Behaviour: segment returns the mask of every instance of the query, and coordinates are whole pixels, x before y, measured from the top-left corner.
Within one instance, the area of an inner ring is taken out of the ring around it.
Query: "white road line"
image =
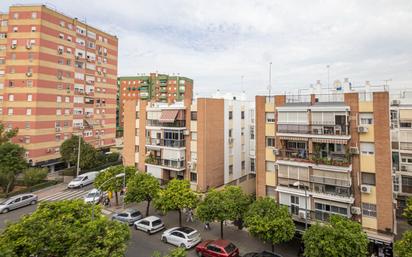
[[[76,191],[70,190],[65,190],[67,191],[63,191],[50,196],[45,197],[40,199],[40,201],[52,201],[73,199],[77,198],[81,198],[88,193],[89,190]]]

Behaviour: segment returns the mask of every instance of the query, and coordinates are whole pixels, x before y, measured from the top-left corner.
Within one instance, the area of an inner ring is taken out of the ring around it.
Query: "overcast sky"
[[[157,72],[170,74],[177,73],[194,79],[195,91],[200,95],[209,95],[217,90],[238,92],[242,90],[241,76],[243,76],[243,88],[249,95],[262,94],[267,91],[269,72],[269,63],[272,62],[272,87],[274,92],[291,91],[298,88],[306,88],[320,79],[325,86],[328,79],[327,65],[330,65],[330,82],[347,77],[356,85],[361,85],[368,79],[374,84],[383,84],[385,79],[393,79],[389,84],[394,88],[412,88],[412,1],[380,0],[292,1],[268,0],[264,1],[196,0],[148,0],[144,1],[130,0],[49,0],[48,5],[72,17],[87,18],[88,23],[118,36],[119,40],[119,76],[141,73]],[[9,5],[19,3],[38,3],[38,1],[18,1],[0,0],[1,11],[6,12]]]

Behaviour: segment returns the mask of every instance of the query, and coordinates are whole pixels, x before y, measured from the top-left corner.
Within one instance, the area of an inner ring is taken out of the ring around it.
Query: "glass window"
[[[373,113],[359,113],[360,124],[363,125],[369,125],[373,124]]]
[[[192,111],[191,114],[191,120],[196,121],[197,119],[197,112],[196,111]]]
[[[269,147],[275,147],[276,143],[274,142],[276,142],[274,137],[267,137],[266,140],[266,146]]]
[[[190,181],[193,182],[197,182],[197,173],[191,172],[190,175]]]
[[[360,148],[361,154],[369,155],[373,155],[375,151],[375,148],[374,143],[360,143]]]
[[[229,175],[233,175],[233,165],[229,165]]]
[[[362,214],[366,216],[375,217],[376,217],[377,213],[376,206],[375,204],[366,203],[362,203]]]
[[[368,185],[372,185],[374,186],[376,185],[375,178],[375,174],[373,173],[369,173],[363,172],[361,173],[362,179],[362,184]]]
[[[274,123],[275,121],[275,113],[266,113],[266,123]]]
[[[233,112],[231,111],[229,111],[229,119],[230,121],[233,117]]]
[[[241,111],[241,119],[245,119],[245,112],[243,111]]]

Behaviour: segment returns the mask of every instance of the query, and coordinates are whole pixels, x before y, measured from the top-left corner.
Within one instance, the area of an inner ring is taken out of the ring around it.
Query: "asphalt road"
[[[31,205],[11,211],[5,214],[0,214],[0,231],[3,231],[9,222],[13,223],[19,220],[21,216],[26,215],[24,214],[29,214],[35,211],[37,207],[37,203],[36,205]]]

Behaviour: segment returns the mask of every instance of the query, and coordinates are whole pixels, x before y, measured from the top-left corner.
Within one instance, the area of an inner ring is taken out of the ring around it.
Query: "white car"
[[[99,172],[90,172],[79,175],[75,178],[68,184],[68,188],[82,188],[82,187],[90,184],[93,183],[98,173]]]
[[[96,189],[92,189],[84,198],[84,202],[88,204],[93,204],[91,203],[97,204],[101,201],[103,197],[103,194],[100,190]]]
[[[189,249],[197,245],[201,240],[200,233],[196,230],[192,228],[188,227],[175,227],[165,231],[162,235],[161,239],[163,242],[172,244],[181,247],[188,249]]]
[[[164,224],[160,218],[155,216],[149,216],[145,218],[137,221],[134,224],[134,228],[137,230],[141,230],[148,233],[149,234],[155,233],[164,229]]]

